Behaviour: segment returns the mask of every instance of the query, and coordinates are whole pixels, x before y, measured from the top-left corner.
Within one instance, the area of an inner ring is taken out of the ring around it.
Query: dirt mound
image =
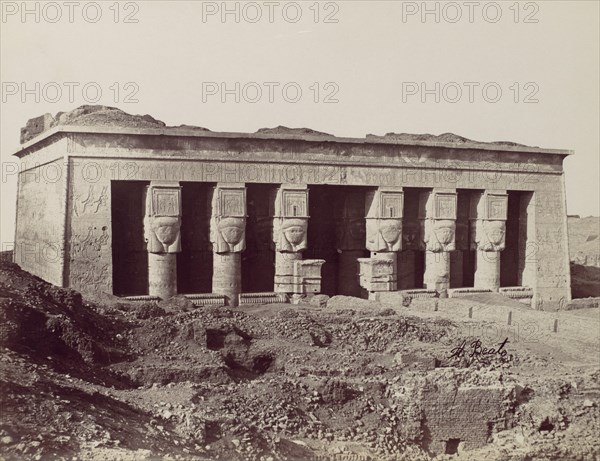
[[[81,294],[73,290],[58,288],[47,283],[22,271],[13,263],[3,262],[0,283],[0,345],[15,351],[26,354],[34,360],[44,360],[49,357],[56,361],[63,370],[78,374],[94,374],[91,367],[97,364],[107,364],[125,359],[127,354],[117,339],[128,325],[117,318],[112,318],[104,315],[83,300]]]
[[[571,261],[579,265],[600,267],[600,217],[591,217],[582,218],[569,216],[568,221],[569,249]]]
[[[503,360],[492,355],[475,363],[451,359],[450,352],[462,343],[469,345],[479,338],[464,335],[453,321],[406,315],[407,307],[394,308],[335,296],[326,306],[277,304],[239,308],[193,308],[186,299],[178,298],[150,304],[134,304],[108,296],[89,299],[74,291],[56,288],[7,263],[0,263],[0,311],[3,317],[0,404],[3,410],[0,425],[0,453],[4,459],[119,459],[226,460],[387,459],[426,460],[447,450],[444,441],[459,439],[468,450],[486,449],[491,441],[495,455],[503,451],[496,441],[517,426],[532,433],[528,442],[519,448],[525,459],[555,452],[543,443],[546,432],[562,439],[561,459],[575,459],[599,453],[590,433],[599,426],[594,388],[598,388],[600,372],[593,376],[587,370],[559,373],[554,370],[542,379],[518,376],[519,360]],[[573,418],[576,413],[586,425],[583,429]]]
[[[571,273],[571,287],[572,297],[575,298],[600,297],[600,267],[580,265],[581,264],[571,263],[570,267]]]

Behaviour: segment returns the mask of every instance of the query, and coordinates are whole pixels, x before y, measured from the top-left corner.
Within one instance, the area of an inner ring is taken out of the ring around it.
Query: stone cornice
[[[189,128],[143,128],[95,126],[82,126],[60,125],[46,131],[35,138],[23,144],[13,155],[21,158],[52,143],[54,138],[59,139],[69,133],[104,135],[137,136],[160,136],[190,138],[252,140],[301,141],[311,143],[325,143],[363,145],[377,145],[438,148],[455,150],[543,154],[565,156],[574,154],[572,150],[531,147],[517,145],[469,142],[440,142],[416,140],[403,140],[392,137],[368,135],[364,138],[357,138],[337,137],[332,135],[297,133],[241,133],[215,132]]]

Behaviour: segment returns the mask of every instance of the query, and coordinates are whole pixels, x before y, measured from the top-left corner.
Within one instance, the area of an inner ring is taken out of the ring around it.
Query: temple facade
[[[16,154],[21,163],[18,185],[15,261],[24,269],[56,285],[87,291],[100,291],[133,299],[158,299],[183,294],[198,304],[236,304],[292,300],[316,293],[348,295],[376,299],[383,293],[405,291],[414,296],[455,296],[475,292],[498,292],[525,302],[538,309],[557,309],[571,301],[563,162],[570,151],[527,147],[509,143],[479,143],[456,137],[420,139],[404,135],[341,138],[313,131],[280,128],[252,133],[219,133],[192,127],[143,127],[58,125],[48,128],[45,118],[28,122],[29,137]]]

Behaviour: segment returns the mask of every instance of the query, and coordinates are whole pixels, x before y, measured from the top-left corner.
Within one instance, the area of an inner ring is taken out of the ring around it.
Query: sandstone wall
[[[68,271],[68,285],[82,292],[91,291],[100,291],[112,294],[112,237],[111,214],[111,182],[96,175],[95,164],[74,159],[69,162],[72,176],[72,182],[69,194],[69,206],[70,224],[67,229],[68,237],[68,245],[67,252],[69,256]],[[142,234],[139,239],[144,239]]]
[[[20,172],[18,181],[17,208],[14,261],[24,269],[58,286],[63,286],[65,209],[66,170],[64,160],[62,158],[26,169]]]
[[[110,183],[116,180],[141,181],[174,181],[246,183],[271,183],[351,185],[375,187],[386,186],[516,190],[534,192],[526,210],[528,244],[525,252],[522,284],[536,289],[539,295],[534,304],[539,309],[554,309],[566,306],[570,298],[566,214],[561,155],[488,151],[475,149],[459,151],[418,146],[371,145],[277,140],[264,140],[139,136],[78,133],[70,135],[73,182],[69,208],[72,220],[70,228],[70,285],[79,289],[86,287],[112,292],[111,213]]]

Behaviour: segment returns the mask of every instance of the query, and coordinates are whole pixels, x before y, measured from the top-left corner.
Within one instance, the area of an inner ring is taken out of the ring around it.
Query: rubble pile
[[[597,459],[600,449],[594,436],[600,421],[598,404],[600,375],[597,366],[541,373],[547,362],[530,352],[526,366],[520,345],[510,349],[510,360],[494,354],[475,363],[449,357],[458,344],[478,339],[461,335],[462,330],[453,321],[414,316],[409,307],[367,303],[345,304],[339,299],[321,306],[277,304],[239,308],[197,308],[184,298],[174,298],[160,303],[136,304],[115,298],[83,299],[79,293],[51,286],[4,261],[0,264],[1,368],[0,454],[6,460],[145,459],[199,460],[411,460],[450,459],[456,451],[465,459]]]

